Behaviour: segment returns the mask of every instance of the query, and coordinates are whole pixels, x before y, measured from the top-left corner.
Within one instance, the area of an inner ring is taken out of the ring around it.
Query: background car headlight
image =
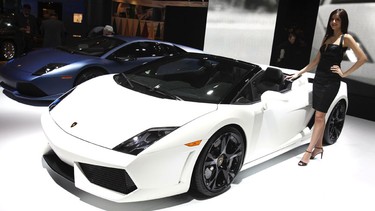
[[[45,74],[52,71],[60,68],[68,64],[58,63],[51,63],[46,65],[45,66],[33,73],[33,75],[38,76]]]
[[[154,143],[170,133],[176,129],[178,128],[176,127],[164,127],[162,128],[152,128],[145,131],[135,136],[120,144],[114,148],[112,149],[114,150],[125,153],[135,155],[139,154],[141,152]]]

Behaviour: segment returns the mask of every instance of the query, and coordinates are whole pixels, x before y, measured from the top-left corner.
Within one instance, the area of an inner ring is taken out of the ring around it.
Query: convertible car
[[[52,101],[73,87],[85,81],[100,75],[111,73],[117,73],[125,71],[142,64],[162,57],[166,55],[172,55],[188,51],[191,52],[200,52],[202,51],[185,46],[160,41],[134,37],[125,37],[120,35],[111,37],[101,36],[103,37],[82,40],[78,43],[54,48],[46,48],[34,51],[6,63],[0,70],[0,84],[4,89],[4,93],[17,100],[44,101]]]
[[[294,72],[293,70],[282,70],[212,55],[195,53],[186,53],[157,60],[123,73],[107,75],[95,78],[76,87],[55,100],[41,118],[42,126],[49,142],[43,156],[43,165],[49,173],[72,182],[78,188],[94,195],[116,202],[130,202],[154,199],[188,192],[205,197],[213,197],[228,190],[239,171],[248,168],[308,142],[312,132],[314,111],[312,107],[311,98],[313,74],[306,74],[293,81],[285,81],[285,76]],[[346,86],[343,82],[339,91],[328,112],[326,129],[324,135],[324,144],[329,145],[335,143],[338,139],[344,123],[347,105]]]

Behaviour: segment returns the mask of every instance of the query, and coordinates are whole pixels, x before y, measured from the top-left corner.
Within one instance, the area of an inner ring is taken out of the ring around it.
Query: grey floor
[[[336,144],[325,148],[325,153],[322,160],[318,159],[311,161],[307,167],[298,167],[297,163],[301,157],[305,146],[298,148],[262,164],[241,172],[236,179],[230,190],[220,196],[205,200],[195,199],[187,194],[144,202],[119,204],[110,202],[85,193],[66,184],[54,181],[48,173],[42,166],[41,157],[47,142],[40,125],[40,114],[47,111],[47,107],[38,107],[19,104],[0,93],[0,211],[25,210],[35,210],[42,211],[47,210],[107,210],[201,210],[205,209],[228,210],[241,206],[245,210],[345,210],[373,210],[375,183],[375,138],[375,122],[348,116],[341,136]]]

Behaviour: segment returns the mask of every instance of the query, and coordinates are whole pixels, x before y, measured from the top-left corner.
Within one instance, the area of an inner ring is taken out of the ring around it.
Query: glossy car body
[[[33,51],[24,56],[16,58],[6,63],[0,70],[0,80],[6,94],[14,99],[38,101],[52,101],[73,87],[87,80],[99,75],[122,72],[130,69],[134,67],[159,58],[163,56],[176,54],[187,51],[200,52],[199,50],[188,47],[155,40],[150,40],[142,38],[117,36],[109,37],[101,37],[83,40],[78,43],[54,48],[45,48]]]
[[[311,104],[312,80],[313,74],[305,74],[293,82],[284,80],[285,75],[293,73],[292,71],[260,66],[227,58],[204,54],[189,53],[160,59],[121,74],[115,74],[98,77],[80,85],[65,94],[50,105],[50,111],[43,114],[41,120],[43,128],[49,143],[44,155],[44,165],[52,175],[59,175],[74,183],[76,187],[97,196],[116,202],[128,202],[154,199],[178,194],[190,191],[208,197],[213,197],[226,191],[239,171],[257,164],[306,143],[311,134],[313,111]],[[335,143],[343,127],[347,105],[346,86],[343,82],[339,91],[328,112],[326,129],[324,138],[326,145]]]

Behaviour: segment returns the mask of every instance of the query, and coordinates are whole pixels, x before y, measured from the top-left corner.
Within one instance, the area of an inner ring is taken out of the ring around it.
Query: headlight
[[[138,154],[154,143],[170,133],[176,129],[178,128],[176,127],[165,127],[161,128],[152,128],[145,131],[133,137],[113,148],[113,150],[129,154],[136,155]]]
[[[68,91],[67,92],[63,94],[55,100],[49,105],[49,111],[50,111],[55,107],[66,97],[76,88],[74,87]]]
[[[33,75],[38,76],[45,74],[52,71],[60,68],[68,64],[58,63],[51,63],[49,64],[48,64],[37,71],[33,73]]]

